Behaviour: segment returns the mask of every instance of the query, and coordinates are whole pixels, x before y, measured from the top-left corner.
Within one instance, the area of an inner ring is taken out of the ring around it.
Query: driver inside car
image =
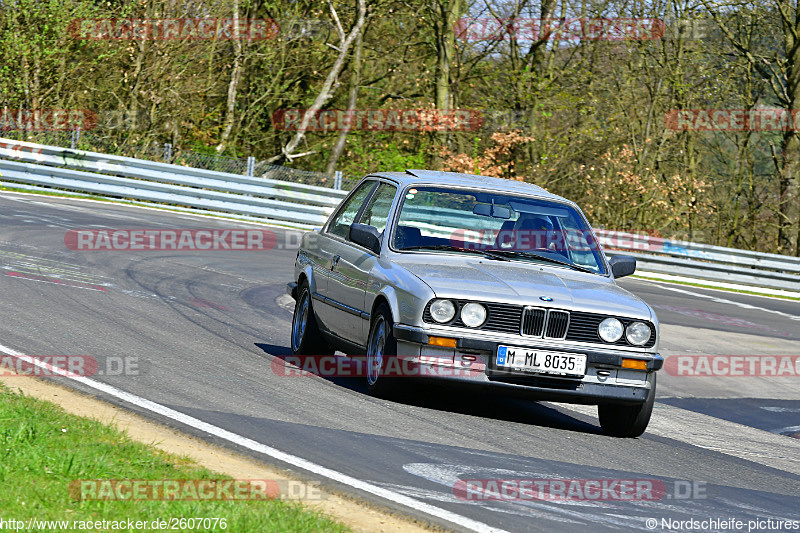
[[[556,233],[553,229],[553,225],[547,216],[527,213],[521,213],[516,221],[506,221],[498,234],[496,241],[498,248],[522,251],[541,250],[547,250],[557,252],[561,251],[557,243]]]

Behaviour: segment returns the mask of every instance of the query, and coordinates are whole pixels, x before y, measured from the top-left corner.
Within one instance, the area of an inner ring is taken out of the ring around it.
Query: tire
[[[292,321],[291,342],[291,350],[294,355],[327,355],[335,353],[322,337],[313,311],[311,294],[309,286],[307,281],[303,281],[298,288],[297,298]]]
[[[366,370],[367,391],[371,395],[379,397],[385,397],[391,394],[395,389],[395,378],[390,378],[383,375],[391,359],[397,357],[397,343],[393,333],[392,316],[389,308],[384,302],[377,309],[373,316],[370,327],[370,331],[367,343]]]
[[[640,404],[633,405],[619,404],[603,404],[598,406],[598,414],[601,427],[605,435],[624,438],[634,438],[643,434],[649,423],[653,409],[656,391],[656,375],[654,374],[650,392],[646,401]]]

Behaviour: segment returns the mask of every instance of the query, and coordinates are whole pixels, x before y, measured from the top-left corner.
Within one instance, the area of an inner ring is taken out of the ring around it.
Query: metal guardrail
[[[299,227],[310,227],[321,225],[347,192],[310,185],[218,172],[124,157],[36,144],[0,138],[0,171],[4,185],[18,187],[24,185],[60,189],[117,198],[194,208],[200,210],[261,217]]]
[[[44,145],[83,150],[129,157],[140,159],[238,175],[255,176],[294,183],[312,185],[329,188],[349,190],[360,181],[361,176],[346,175],[341,171],[329,173],[305,170],[278,165],[252,157],[240,158],[200,152],[178,148],[169,143],[148,142],[144,139],[134,140],[130,138],[121,143],[114,142],[106,131],[82,131],[78,128],[73,130],[46,131],[8,130],[0,134],[10,139]]]
[[[800,257],[796,257],[737,249],[661,238],[648,235],[594,229],[599,241],[607,255],[611,256],[621,253],[637,257],[637,269],[645,271],[763,287],[800,291]]]
[[[36,190],[59,189],[109,198],[130,200],[134,203],[163,204],[178,210],[205,213],[225,213],[244,219],[265,219],[298,228],[309,228],[322,225],[347,192],[316,186],[207,170],[78,150],[0,139],[0,185]],[[622,253],[635,256],[641,271],[687,276],[694,278],[789,290],[800,291],[800,258],[666,239],[645,235],[595,229],[596,234],[607,255]],[[447,217],[447,213],[437,213],[435,217]]]

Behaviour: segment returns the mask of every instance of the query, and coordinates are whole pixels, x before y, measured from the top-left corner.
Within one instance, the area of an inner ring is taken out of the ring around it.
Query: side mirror
[[[636,269],[636,259],[635,257],[620,255],[615,255],[609,260],[614,278],[619,278],[633,274]]]
[[[349,237],[351,241],[364,247],[370,250],[376,254],[380,254],[381,245],[380,240],[380,233],[376,227],[358,223],[353,223],[350,227]]]

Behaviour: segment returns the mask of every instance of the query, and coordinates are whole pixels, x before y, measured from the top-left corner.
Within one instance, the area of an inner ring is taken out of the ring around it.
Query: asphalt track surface
[[[315,479],[332,487],[453,530],[512,531],[688,531],[686,525],[669,521],[742,520],[746,531],[750,520],[800,520],[800,439],[789,437],[800,423],[800,377],[686,377],[660,372],[657,401],[650,429],[639,439],[617,439],[601,435],[594,407],[576,407],[505,396],[492,391],[413,384],[391,401],[369,397],[360,378],[281,377],[271,370],[273,359],[288,355],[291,314],[283,289],[292,276],[296,233],[274,228],[279,246],[267,252],[199,251],[72,251],[63,244],[69,229],[223,229],[255,227],[234,222],[103,203],[8,193],[0,194],[0,351],[6,354],[92,356],[101,370],[89,380],[53,379],[166,424]],[[662,355],[800,355],[800,302],[628,279],[619,283],[654,306],[662,322]],[[566,501],[466,499],[452,487],[464,479],[597,480],[647,480],[666,491],[662,497],[633,500],[570,499]],[[738,530],[715,523],[694,531]]]

